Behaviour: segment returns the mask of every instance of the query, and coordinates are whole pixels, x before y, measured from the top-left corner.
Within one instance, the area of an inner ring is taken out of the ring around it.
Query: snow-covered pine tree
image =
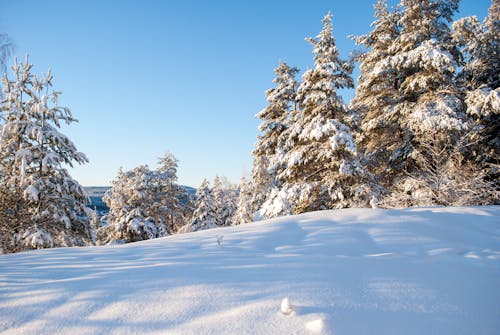
[[[296,111],[296,92],[298,84],[295,78],[299,70],[295,67],[291,67],[285,62],[280,62],[278,66],[274,71],[277,76],[273,81],[277,86],[266,91],[266,98],[268,102],[268,106],[261,111],[255,116],[262,120],[259,129],[261,133],[258,137],[253,153],[254,165],[252,171],[252,181],[254,188],[253,206],[257,209],[264,203],[269,196],[272,188],[280,186],[277,176],[283,171],[282,158],[285,153],[285,147],[286,137],[284,134],[288,127],[290,121]]]
[[[195,210],[194,210],[192,222],[188,224],[181,228],[179,232],[183,233],[187,232],[191,232],[208,229],[215,228],[217,227],[216,220],[216,208],[215,201],[212,189],[208,181],[204,179],[198,189],[196,193]]]
[[[455,31],[454,35],[455,39],[464,49],[465,62],[458,76],[459,83],[465,95],[465,102],[467,106],[467,113],[471,119],[474,126],[471,136],[471,142],[476,142],[471,148],[468,159],[478,165],[486,175],[486,182],[491,182],[498,191],[500,187],[499,183],[500,175],[500,0],[493,0],[487,17],[482,23],[475,17],[469,17],[463,18],[454,23],[453,27]],[[499,202],[498,198],[489,201]]]
[[[236,186],[230,183],[226,177],[222,177],[216,176],[213,183],[213,189],[214,201],[216,209],[216,225],[221,227],[224,226],[229,226],[233,225],[232,220],[237,207],[238,191]]]
[[[314,68],[305,72],[297,92],[299,107],[297,114],[293,119],[287,132],[286,153],[283,158],[285,169],[280,173],[279,178],[283,186],[275,189],[261,210],[261,215],[267,217],[330,208],[339,208],[348,206],[355,190],[355,182],[363,173],[357,157],[357,151],[350,126],[355,122],[353,116],[337,93],[338,89],[354,87],[351,75],[354,66],[351,62],[340,60],[332,32],[332,21],[330,12],[323,18],[323,29],[317,37],[305,39],[313,46]]]
[[[257,212],[266,200],[270,197],[271,191],[279,181],[277,177],[279,175],[272,172],[278,172],[276,171],[271,171],[269,167],[273,164],[282,166],[281,162],[275,163],[270,162],[278,156],[257,155],[254,152],[253,157],[253,162],[250,180],[247,183],[253,187],[251,191],[252,195],[248,202],[250,202],[248,206],[252,208],[251,212]]]
[[[396,161],[392,156],[394,152],[399,152],[402,144],[409,140],[404,137],[410,135],[401,129],[397,119],[390,119],[386,117],[387,107],[394,103],[397,96],[396,73],[394,68],[385,66],[382,72],[380,68],[392,55],[392,46],[399,33],[398,21],[400,17],[400,11],[388,11],[386,0],[378,0],[375,6],[375,20],[372,24],[372,31],[368,34],[355,38],[356,44],[364,46],[365,50],[357,54],[355,59],[360,62],[360,74],[355,96],[351,103],[351,109],[355,110],[360,114],[361,120],[360,130],[357,136],[357,143],[363,158],[363,163],[374,176],[379,184],[386,187],[390,187],[394,173],[400,173],[405,159],[398,155],[400,161]]]
[[[180,227],[184,226],[192,212],[190,196],[184,188],[176,183],[177,178],[178,160],[168,150],[159,160],[158,169],[151,171],[146,164],[125,172],[121,168],[116,178],[112,182],[112,187],[105,195],[103,200],[110,207],[110,211],[106,218],[108,222],[107,232],[111,237],[104,239],[108,242],[120,240],[130,242],[160,237],[175,233]]]
[[[232,221],[233,225],[237,225],[242,224],[249,223],[253,221],[256,210],[253,205],[252,199],[253,199],[254,188],[251,181],[247,180],[244,176],[240,180],[238,196],[237,203],[237,208],[233,217]]]
[[[225,192],[223,184],[222,186],[222,181],[220,177],[216,175],[213,182],[212,192],[214,201],[215,209],[215,222],[216,226],[224,226],[225,221],[223,217],[223,213],[222,213],[224,205],[225,197]]]
[[[177,177],[178,165],[179,161],[178,160],[171,152],[167,150],[158,160],[158,166],[157,171],[158,171],[164,174],[166,178],[173,182],[177,181]]]
[[[152,215],[157,218],[157,222],[162,221],[166,225],[168,234],[171,234],[175,232],[186,223],[187,218],[191,212],[191,200],[186,190],[181,186],[176,183],[177,179],[178,161],[173,154],[168,151],[159,159],[158,167],[155,173],[155,177],[158,189],[155,196],[156,200],[153,202]]]
[[[151,210],[155,203],[156,197],[158,190],[155,186],[154,174],[145,164],[125,172],[121,168],[117,176],[112,182],[112,188],[108,190],[102,200],[109,206],[110,210],[106,218],[108,223],[108,231],[112,240],[117,241],[133,242],[165,236],[167,232],[164,222],[159,220],[155,223],[155,219],[151,216],[153,211]]]
[[[70,139],[59,131],[62,123],[70,124],[76,121],[67,107],[58,106],[57,102],[60,92],[51,90],[53,77],[50,71],[42,77],[33,74],[27,56],[25,62],[14,62],[13,71],[14,79],[3,78],[4,99],[0,102],[0,175],[1,181],[0,202],[1,212],[0,219],[2,242],[4,251],[18,251],[27,249],[91,244],[91,229],[87,218],[85,205],[88,199],[82,186],[74,180],[63,166],[71,166],[75,163],[82,164],[87,162],[85,155],[78,151]]]

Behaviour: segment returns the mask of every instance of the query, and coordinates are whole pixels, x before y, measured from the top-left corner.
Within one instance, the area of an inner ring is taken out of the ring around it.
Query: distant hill
[[[106,186],[95,186],[97,187],[91,186],[93,187],[84,187],[85,191],[87,192],[89,196],[94,197],[103,197],[105,192],[111,188],[112,187]]]
[[[111,187],[107,186],[93,186],[89,187],[83,187],[89,196],[91,202],[88,207],[93,209],[95,208],[101,215],[109,212],[109,207],[104,203],[102,199],[104,195]],[[183,186],[187,191],[190,195],[194,195],[196,193],[196,189],[188,186]]]
[[[93,209],[95,209],[101,214],[103,214],[109,212],[109,207],[104,203],[102,199],[106,191],[107,191],[112,187],[84,187],[85,190],[89,196],[90,200],[90,204],[87,206]]]

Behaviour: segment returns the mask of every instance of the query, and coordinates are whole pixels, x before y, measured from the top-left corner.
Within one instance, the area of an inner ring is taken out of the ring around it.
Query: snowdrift
[[[216,229],[119,246],[52,249],[0,256],[0,334],[318,334],[498,334],[500,327],[500,207],[474,208],[424,208],[400,210],[353,209],[317,212],[226,228]]]

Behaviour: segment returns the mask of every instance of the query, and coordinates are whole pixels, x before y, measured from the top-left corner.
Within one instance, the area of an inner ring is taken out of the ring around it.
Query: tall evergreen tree
[[[82,186],[74,180],[63,166],[71,166],[75,163],[82,164],[87,162],[85,155],[79,152],[69,138],[60,132],[61,123],[71,124],[76,121],[67,107],[58,106],[57,102],[60,92],[51,90],[53,77],[50,71],[42,78],[31,73],[32,65],[27,61],[19,63],[15,62],[12,68],[14,79],[10,81],[6,75],[3,79],[4,98],[0,104],[0,205],[1,209],[0,224],[2,249],[9,251],[16,251],[33,248],[81,245],[91,243],[91,234],[85,205],[88,199]]]
[[[378,0],[375,6],[375,20],[372,24],[373,29],[370,33],[356,38],[356,44],[364,46],[365,50],[354,58],[360,62],[360,74],[355,96],[351,103],[351,108],[355,110],[360,114],[361,120],[360,130],[356,140],[364,159],[364,164],[375,176],[378,182],[387,188],[392,181],[392,176],[405,160],[396,161],[391,158],[394,152],[399,152],[405,136],[397,121],[386,118],[387,107],[394,103],[398,95],[397,91],[396,80],[397,73],[394,68],[385,66],[383,71],[380,70],[382,65],[393,55],[392,45],[399,34],[398,21],[400,17],[400,11],[388,11],[386,0]]]
[[[479,165],[486,174],[486,180],[496,184],[496,189],[499,190],[500,166],[500,0],[493,0],[487,17],[482,23],[475,17],[463,18],[454,23],[455,39],[464,49],[465,62],[458,76],[459,83],[465,95],[465,102],[467,106],[467,112],[474,125],[473,132],[471,132],[471,140],[476,144],[470,146],[471,150],[469,159]],[[499,201],[498,197],[492,201]]]
[[[262,120],[259,127],[260,135],[253,151],[254,165],[252,171],[252,179],[254,190],[253,204],[256,209],[260,207],[270,195],[270,192],[273,187],[279,187],[278,174],[282,172],[283,168],[281,162],[282,158],[285,153],[285,146],[286,138],[285,133],[288,128],[291,119],[296,111],[296,92],[298,84],[295,77],[298,72],[298,68],[290,67],[286,62],[281,62],[275,70],[277,76],[273,81],[277,86],[266,91],[266,97],[269,105],[255,116]]]
[[[299,107],[297,114],[293,119],[287,132],[286,153],[283,158],[285,168],[278,177],[284,186],[273,191],[273,197],[267,201],[261,212],[265,217],[323,209],[349,206],[349,200],[352,196],[354,180],[363,173],[357,157],[357,151],[350,126],[354,123],[353,116],[338,94],[337,89],[354,87],[351,75],[354,66],[351,62],[340,60],[332,32],[332,21],[330,12],[323,20],[323,29],[317,37],[305,39],[313,46],[314,68],[305,72],[297,92]]]
[[[429,177],[443,155],[449,156],[459,141],[467,127],[463,104],[455,80],[455,72],[459,58],[459,52],[453,40],[449,25],[453,15],[458,9],[458,0],[402,0],[401,4],[404,9],[400,19],[401,31],[393,46],[395,53],[389,64],[397,70],[398,101],[390,107],[391,111],[387,114],[399,118],[402,129],[406,129],[411,136],[403,146],[402,153],[408,156],[404,175],[394,181],[393,196],[405,199],[403,205],[421,205],[442,204],[442,183],[451,182],[450,178],[440,178],[441,183],[435,183]]]
[[[462,86],[472,90],[487,86],[493,89],[500,87],[500,0],[492,0],[488,15],[482,23],[478,20],[476,16],[461,18],[453,24],[455,41],[464,47],[465,62],[460,73],[459,72],[458,78]]]
[[[175,233],[181,226],[183,226],[188,218],[191,207],[191,199],[185,188],[177,184],[177,180],[178,160],[171,152],[167,151],[163,156],[159,158],[158,167],[155,173],[157,190],[152,210],[158,221],[163,221],[169,234]]]
[[[371,76],[387,75],[393,88],[385,91],[389,94],[377,100],[380,117],[371,120],[368,112],[364,117],[361,129],[372,129],[379,127],[376,132],[382,132],[380,144],[370,140],[361,142],[364,150],[369,153],[377,152],[378,148],[388,147],[390,151],[382,151],[383,155],[375,155],[376,159],[371,161],[370,166],[381,178],[392,194],[391,199],[398,199],[398,205],[411,205],[428,204],[426,199],[431,199],[431,203],[440,203],[437,195],[440,186],[430,181],[428,163],[443,158],[436,157],[435,153],[449,154],[457,144],[467,126],[463,105],[459,90],[455,82],[455,71],[460,55],[458,48],[453,41],[449,24],[458,7],[458,0],[402,0],[396,13],[391,15],[383,10],[378,12],[392,25],[396,17],[398,27],[390,30],[393,41],[388,46],[388,54],[376,64]],[[357,103],[361,105],[366,101],[361,95]],[[421,196],[430,192],[432,196]]]

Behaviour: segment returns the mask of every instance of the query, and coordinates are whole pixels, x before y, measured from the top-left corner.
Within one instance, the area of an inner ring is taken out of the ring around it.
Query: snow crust
[[[48,249],[0,256],[0,334],[348,334],[497,334],[500,326],[500,206],[473,208],[418,208],[402,210],[360,209],[315,212],[232,227],[214,229],[123,245],[95,247]]]

